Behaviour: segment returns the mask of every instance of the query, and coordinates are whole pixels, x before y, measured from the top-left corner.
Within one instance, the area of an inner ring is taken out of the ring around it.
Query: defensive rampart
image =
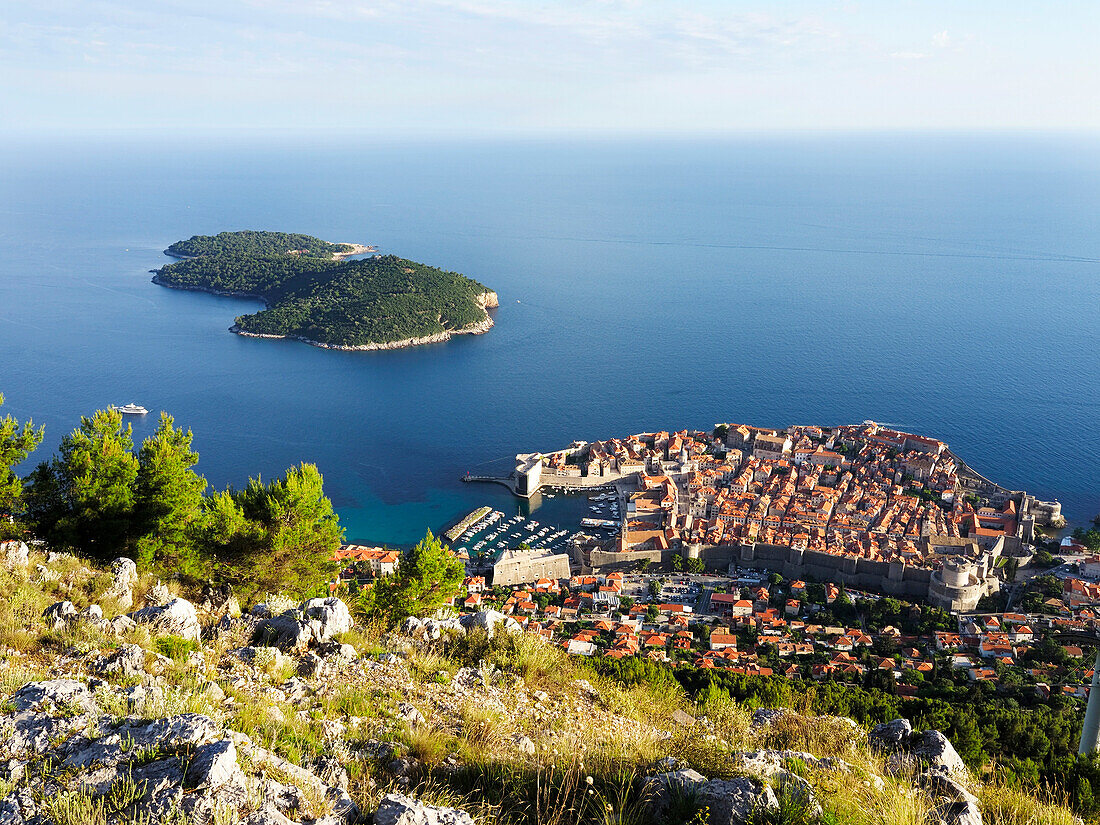
[[[932,571],[905,564],[899,561],[887,562],[875,561],[852,556],[842,556],[816,551],[758,543],[712,546],[694,546],[688,549],[688,556],[700,558],[708,569],[725,570],[732,563],[749,569],[764,569],[779,573],[789,579],[811,577],[822,580],[842,582],[847,586],[885,592],[889,594],[923,599],[928,596]]]

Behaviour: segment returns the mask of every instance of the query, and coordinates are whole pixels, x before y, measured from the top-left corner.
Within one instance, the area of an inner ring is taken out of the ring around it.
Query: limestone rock
[[[272,804],[267,804],[243,821],[243,825],[295,825],[295,823],[284,815]]]
[[[226,739],[206,744],[196,749],[189,765],[187,776],[188,784],[197,787],[207,787],[211,789],[218,789],[233,779],[238,770],[236,748],[231,740]]]
[[[110,629],[115,635],[120,637],[135,629],[137,625],[128,615],[120,615],[109,621]]]
[[[94,667],[96,672],[103,675],[119,674],[125,676],[140,676],[144,674],[146,663],[146,654],[143,648],[134,644],[124,644],[112,653],[100,657]]]
[[[305,622],[309,625],[315,643],[322,644],[330,641],[337,635],[351,630],[353,622],[350,612],[344,602],[334,596],[323,599],[317,598],[308,600],[302,603],[299,608]]]
[[[125,557],[119,557],[112,561],[109,568],[112,575],[112,583],[104,594],[104,598],[112,599],[116,601],[120,609],[125,610],[133,606],[132,588],[137,582],[137,569],[134,561]]]
[[[171,598],[171,593],[167,586],[159,581],[149,591],[146,596],[146,603],[157,606],[161,606],[166,605]]]
[[[574,681],[574,683],[581,693],[590,699],[599,699],[599,692],[586,679],[578,679]]]
[[[949,774],[966,775],[967,771],[965,764],[946,736],[938,731],[932,730],[923,732],[910,737],[909,750],[910,754],[933,770],[945,771]]]
[[[934,822],[938,820],[946,825],[982,825],[982,816],[979,799],[957,781],[942,773],[933,772],[921,775],[920,780],[926,789],[937,803],[930,813],[930,821]]]
[[[691,768],[656,775],[647,784],[647,791],[650,797],[652,814],[658,818],[664,816],[674,799],[686,797],[693,798],[700,807],[710,807],[709,821],[713,825],[744,825],[758,809],[777,809],[778,801],[774,792],[769,785],[751,777],[738,777],[728,780],[708,779]]]
[[[414,725],[420,725],[425,724],[426,720],[422,713],[414,706],[407,702],[400,702],[397,708],[399,716],[403,719]]]
[[[800,762],[813,769],[850,773],[854,773],[854,768],[848,763],[836,757],[818,758],[808,753],[790,750],[764,750],[746,751],[734,754],[734,761],[738,768],[755,776],[767,779],[791,773],[790,767],[793,762]]]
[[[13,707],[18,710],[61,712],[73,708],[79,708],[90,713],[95,713],[99,710],[92,693],[84,683],[70,679],[55,679],[29,683],[18,690],[12,697],[10,701]]]
[[[3,560],[4,567],[9,571],[26,568],[29,563],[29,547],[25,542],[18,540],[10,540],[0,542],[0,556]]]
[[[173,634],[195,642],[201,641],[201,631],[196,610],[193,604],[179,596],[167,600],[163,605],[151,604],[128,615],[136,622],[147,624],[162,633]]]
[[[305,651],[314,637],[310,626],[300,619],[297,611],[291,610],[279,615],[265,619],[258,625],[254,637],[254,642],[263,645],[275,646],[284,651]]]
[[[348,661],[353,661],[358,658],[358,653],[354,646],[344,643],[336,646],[336,648],[331,655],[332,655],[341,660]]]
[[[711,810],[708,822],[712,825],[740,825],[749,821],[755,811],[759,809],[778,809],[778,801],[771,787],[748,777],[737,777],[730,780],[709,780],[696,788],[698,802]]]
[[[536,752],[536,746],[533,740],[526,736],[521,734],[516,734],[512,740],[515,751],[521,754],[533,756]]]
[[[43,614],[47,627],[52,631],[62,631],[67,627],[69,623],[75,620],[77,616],[77,611],[73,603],[67,600],[55,603],[46,608]]]
[[[313,821],[314,825],[346,825],[359,819],[359,811],[346,792],[347,778],[337,763],[323,765],[325,778],[254,745],[246,734],[225,730],[221,724],[202,714],[184,713],[148,721],[139,717],[101,716],[87,683],[61,679],[29,683],[14,694],[0,717],[0,733],[6,759],[0,767],[15,783],[25,775],[50,777],[32,796],[26,786],[0,800],[0,825],[38,825],[45,821],[35,799],[83,787],[101,798],[120,780],[132,781],[139,792],[127,810],[127,821],[163,822],[178,808],[189,822],[212,822],[218,809],[236,810],[256,799],[255,789],[260,788],[261,812],[247,821],[290,823],[279,811],[299,809],[304,798],[327,799],[333,813]],[[122,692],[131,705],[141,705],[161,692],[161,688],[136,686]],[[286,787],[263,777],[267,771],[285,778]]]
[[[291,677],[279,687],[286,697],[287,701],[297,702],[310,695],[311,690],[308,684],[301,679],[296,677]]]
[[[122,689],[121,696],[126,699],[127,705],[130,711],[136,713],[142,709],[147,699],[147,691],[141,684]]]
[[[305,678],[319,678],[323,676],[326,670],[324,661],[320,656],[313,652],[307,652],[300,657],[297,669],[298,674]]]
[[[912,726],[908,719],[900,718],[888,722],[878,724],[873,728],[868,736],[868,743],[873,750],[890,753],[907,748],[912,732]]]
[[[373,818],[374,825],[474,825],[474,821],[470,815],[457,809],[439,807],[425,804],[401,794],[392,793],[384,796]]]
[[[492,638],[498,626],[509,633],[518,632],[523,629],[516,620],[496,610],[489,609],[473,614],[468,614],[461,617],[460,622],[467,632],[477,629],[483,629],[489,637]]]

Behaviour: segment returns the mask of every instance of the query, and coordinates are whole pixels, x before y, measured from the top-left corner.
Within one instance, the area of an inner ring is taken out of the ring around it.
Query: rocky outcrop
[[[40,793],[24,793],[25,787],[0,800],[0,822],[22,823],[48,820],[52,802],[82,789],[98,797],[115,794],[112,798],[128,800],[112,821],[165,821],[181,813],[195,822],[209,822],[218,810],[241,810],[262,799],[261,808],[249,816],[272,817],[293,813],[297,822],[304,797],[323,800],[332,811],[322,820],[330,825],[357,821],[360,813],[344,789],[327,784],[319,776],[254,744],[248,736],[228,730],[208,716],[188,712],[153,720],[116,717],[102,713],[92,692],[83,682],[61,679],[28,684],[11,696],[8,713],[0,718],[0,758],[19,761],[21,775],[35,775]],[[267,778],[267,774],[280,776],[290,786]]]
[[[460,622],[462,626],[468,633],[474,630],[484,630],[489,638],[493,637],[498,628],[510,633],[522,631],[522,627],[516,620],[496,610],[489,609],[473,614],[468,614],[461,617]]]
[[[275,647],[284,651],[306,651],[313,637],[310,628],[302,619],[299,610],[293,609],[279,615],[263,619],[256,629],[253,642],[259,645]]]
[[[138,645],[130,644],[123,644],[113,653],[99,658],[95,666],[95,671],[102,675],[142,676],[145,672],[146,658],[146,651]]]
[[[304,652],[312,648],[320,650],[324,653],[345,653],[342,647],[335,643],[335,637],[352,629],[353,621],[347,606],[338,598],[331,597],[324,599],[311,599],[276,616],[265,615],[266,610],[253,611],[261,618],[254,634],[254,643],[276,647],[284,651]]]
[[[352,617],[345,603],[337,598],[332,597],[324,599],[316,598],[303,602],[300,607],[303,619],[309,626],[314,642],[318,644],[324,644],[331,641],[338,635],[350,631],[353,625]]]
[[[374,825],[474,825],[474,821],[470,815],[457,809],[439,807],[425,804],[404,795],[394,793],[386,795],[382,800],[373,818]]]
[[[868,736],[868,744],[874,750],[879,752],[890,753],[896,752],[907,747],[912,731],[911,723],[907,719],[899,718],[889,722],[881,723],[873,727]]]
[[[982,825],[982,817],[979,799],[960,783],[949,777],[939,773],[931,773],[922,777],[922,784],[936,804],[930,813],[930,819],[934,822],[938,821],[950,825]]]
[[[691,768],[655,775],[647,784],[646,791],[650,798],[651,812],[657,821],[662,820],[679,800],[689,799],[696,807],[709,809],[708,822],[712,825],[745,825],[757,811],[778,809],[779,802],[771,786],[755,778],[744,776],[726,780],[720,779],[709,779]]]
[[[8,540],[4,541],[0,541],[0,559],[3,563],[6,570],[11,571],[18,569],[25,569],[29,564],[29,547],[25,542],[18,540]]]
[[[56,632],[65,630],[70,623],[76,620],[78,612],[72,602],[66,601],[58,602],[46,608],[43,613],[43,617],[49,630]]]
[[[114,600],[120,610],[126,610],[133,606],[133,597],[132,588],[137,582],[137,570],[135,562],[129,558],[119,557],[112,561],[109,568],[112,576],[112,582],[104,594],[104,598]]]
[[[868,737],[868,744],[874,750],[888,755],[886,764],[888,769],[894,772],[926,771],[962,777],[967,776],[967,767],[945,734],[935,730],[913,733],[911,724],[907,719],[900,718],[874,726]]]
[[[444,634],[453,632],[468,633],[478,630],[484,631],[491,639],[498,627],[510,633],[521,631],[523,627],[514,619],[496,610],[488,609],[472,614],[467,614],[441,619],[430,618],[422,620],[415,617],[408,617],[401,625],[399,629],[402,634],[424,642],[433,642],[439,640]]]
[[[909,744],[909,755],[931,770],[966,777],[967,769],[963,761],[947,737],[939,731],[931,730],[910,737]]]
[[[157,632],[177,635],[188,640],[197,642],[201,641],[201,630],[196,609],[192,603],[180,597],[169,598],[164,605],[150,604],[128,615],[134,622],[151,625]]]

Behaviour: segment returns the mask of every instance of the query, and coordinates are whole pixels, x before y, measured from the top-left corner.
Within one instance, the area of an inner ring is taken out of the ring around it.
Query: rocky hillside
[[[133,561],[117,559],[108,571],[93,571],[71,556],[31,554],[23,543],[0,545],[0,691],[0,825],[110,823],[374,823],[390,825],[688,823],[771,825],[939,825],[1071,825],[1075,818],[1064,807],[970,776],[949,741],[937,731],[913,732],[904,719],[866,731],[844,718],[803,716],[783,709],[747,709],[720,699],[699,707],[668,686],[627,688],[604,680],[500,614],[408,622],[391,632],[357,626],[339,598],[295,602],[274,595],[244,611],[227,591],[184,595],[137,575]]]

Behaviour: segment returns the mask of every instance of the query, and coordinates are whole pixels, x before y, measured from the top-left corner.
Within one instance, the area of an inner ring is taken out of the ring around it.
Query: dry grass
[[[882,776],[881,763],[864,749],[848,753],[855,773],[808,769],[806,777],[814,787],[824,810],[826,825],[926,825],[932,806],[931,799],[904,778],[874,781],[872,777]]]
[[[459,743],[451,733],[444,728],[430,724],[411,725],[404,737],[410,755],[428,768],[435,768],[442,764],[445,759],[459,748]]]
[[[652,823],[639,769],[614,748],[591,750],[566,745],[535,761],[519,761],[500,759],[472,759],[455,775],[453,784],[460,793],[468,809],[492,813],[492,821],[508,825],[527,823],[542,825],[637,825]]]
[[[1048,789],[1035,790],[1026,792],[995,781],[984,784],[977,792],[985,825],[1075,825],[1077,818],[1069,808],[1065,797],[1056,795]]]
[[[460,736],[468,753],[482,753],[491,752],[501,744],[504,721],[498,713],[475,702],[469,701],[462,707],[461,714]]]
[[[803,751],[822,757],[850,758],[860,749],[865,736],[862,730],[841,717],[818,717],[787,713],[761,729],[749,738],[755,746],[770,749]]]

